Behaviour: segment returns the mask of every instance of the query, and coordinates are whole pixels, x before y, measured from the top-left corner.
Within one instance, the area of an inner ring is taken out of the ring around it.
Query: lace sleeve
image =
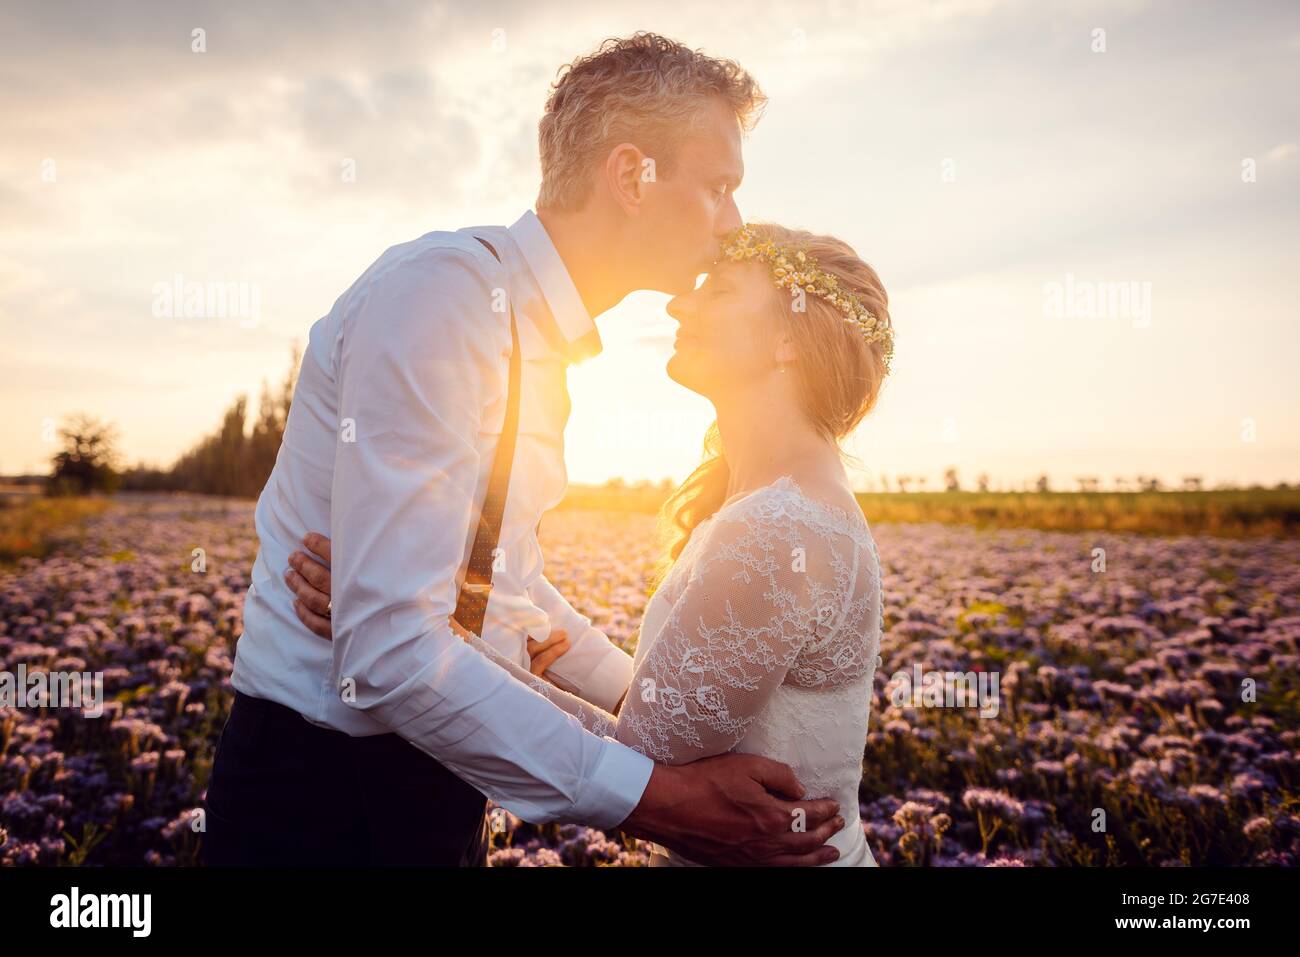
[[[601,737],[613,737],[615,733],[616,718],[602,709],[543,680],[500,654],[495,648],[479,637],[458,628],[457,633],[474,648],[507,671],[515,678],[545,697],[562,710],[578,718],[585,729]]]
[[[855,628],[844,627],[850,592],[857,577],[857,554],[850,541],[785,514],[719,514],[695,531],[706,533],[688,578],[657,635],[641,637],[652,642],[635,673],[619,718],[617,739],[659,762],[678,764],[726,752],[739,743],[777,687],[787,680],[806,687],[836,681],[836,668],[825,663],[845,660],[840,646],[853,641]]]

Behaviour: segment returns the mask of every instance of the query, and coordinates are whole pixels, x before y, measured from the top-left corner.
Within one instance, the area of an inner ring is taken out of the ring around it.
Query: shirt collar
[[[528,210],[508,229],[546,300],[561,335],[566,343],[566,350],[572,363],[597,355],[603,347],[598,331],[565,265],[544,226],[533,210]]]

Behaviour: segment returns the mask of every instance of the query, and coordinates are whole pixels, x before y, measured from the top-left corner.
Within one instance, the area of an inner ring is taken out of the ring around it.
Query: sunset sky
[[[1207,483],[1300,481],[1300,6],[1293,3],[1025,2],[613,3],[10,3],[0,13],[0,473],[47,470],[52,423],[81,410],[117,423],[127,461],[166,464],[216,423],[234,396],[283,379],[292,346],[384,248],[435,229],[512,222],[537,196],[536,124],[555,69],[608,37],[647,28],[738,61],[755,74],[772,101],[746,145],[746,180],[737,197],[743,215],[841,235],[877,268],[890,294],[897,356],[880,404],[850,442],[862,488],[907,473],[938,487],[944,467],[1014,485],[1045,471],[1062,488],[1079,476],[1204,476]],[[598,320],[606,350],[570,373],[573,412],[566,437],[571,481],[682,477],[693,467],[712,408],[664,376],[674,328],[660,294],[636,294]],[[177,279],[243,285],[260,296],[256,318],[158,318],[154,287]],[[1085,297],[1105,282],[1133,291],[1133,300],[1089,314]],[[205,30],[206,52],[191,51],[194,29]]]

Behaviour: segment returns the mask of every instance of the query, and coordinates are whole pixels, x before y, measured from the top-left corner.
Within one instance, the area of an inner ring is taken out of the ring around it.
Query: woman
[[[741,228],[725,246],[725,258],[696,291],[672,299],[667,309],[680,325],[667,374],[712,402],[718,417],[705,439],[707,459],[669,498],[661,515],[666,558],[642,622],[631,684],[614,716],[538,678],[565,648],[562,633],[543,644],[531,642],[534,674],[505,659],[478,637],[463,632],[467,640],[598,733],[611,736],[661,763],[680,764],[733,750],[760,754],[789,764],[811,796],[837,799],[846,824],[831,840],[840,854],[831,866],[875,866],[858,819],[857,795],[882,623],[879,562],[873,538],[850,487],[838,444],[875,404],[893,354],[886,294],[874,270],[841,241],[769,224]],[[307,603],[323,608],[328,597],[291,570],[289,582]],[[293,563],[327,591],[328,572],[299,554]],[[692,864],[656,846],[652,864]],[[309,625],[321,623],[300,600],[298,613]]]

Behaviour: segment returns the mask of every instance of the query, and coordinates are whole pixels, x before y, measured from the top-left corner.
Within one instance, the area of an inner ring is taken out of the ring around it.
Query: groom
[[[536,531],[541,515],[564,496],[563,432],[569,412],[566,367],[602,350],[594,319],[635,289],[686,292],[718,256],[720,238],[742,222],[732,195],[742,179],[741,134],[756,119],[764,97],[744,70],[651,34],[637,34],[572,63],[554,87],[539,129],[542,183],[536,207],[509,226],[435,232],[387,250],[312,328],[277,462],[255,510],[259,543],[232,680],[237,696],[219,743],[207,798],[206,861],[211,864],[363,864],[479,865],[485,862],[485,795],[530,822],[567,821],[623,830],[709,864],[819,864],[835,859],[825,842],[843,823],[832,800],[798,801],[803,789],[789,767],[758,756],[729,754],[681,766],[661,766],[610,738],[598,737],[458,638],[450,623],[505,416],[513,314],[522,366],[518,436],[483,637],[504,655],[529,668],[528,642],[567,632],[570,648],[546,672],[557,684],[612,711],[631,680],[632,660],[563,599],[545,577]],[[308,530],[328,528],[333,542],[332,643],[319,640],[297,617],[288,560]]]

